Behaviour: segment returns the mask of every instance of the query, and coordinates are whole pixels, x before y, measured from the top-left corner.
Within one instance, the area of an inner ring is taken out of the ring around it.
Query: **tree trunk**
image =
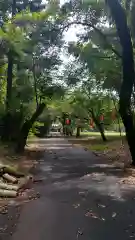
[[[65,125],[66,119],[66,114],[64,113],[62,113],[62,120],[61,120],[63,131],[63,135],[66,135],[66,129]]]
[[[65,125],[65,135],[68,136],[69,136],[69,131],[67,125]]]
[[[10,136],[11,122],[12,122],[11,119],[11,113],[9,112],[5,112],[7,113],[3,116],[2,123],[2,128],[1,135],[1,139],[3,142],[7,142],[10,141]]]
[[[18,137],[18,133],[20,132],[20,129],[22,125],[23,120],[23,116],[22,112],[10,113],[12,112],[8,112],[4,115],[3,120],[3,125],[1,133],[1,140],[4,142],[16,142],[16,138]]]
[[[76,137],[80,137],[81,127],[77,126],[77,128]]]
[[[38,98],[37,85],[37,80],[35,70],[35,65],[34,56],[33,59],[33,69],[32,69],[34,81],[34,87],[36,99],[37,108],[39,104],[38,102]]]
[[[95,115],[93,109],[91,109],[90,112],[94,122],[95,122],[96,125],[101,135],[103,141],[106,142],[107,140],[107,139],[104,133],[104,129],[102,125],[98,120]]]
[[[31,128],[33,124],[36,120],[42,113],[45,107],[45,104],[43,103],[41,103],[36,110],[32,116],[30,120],[26,120],[22,127],[20,132],[19,135],[16,148],[16,152],[20,153],[24,151],[24,147],[25,147],[28,135]]]
[[[12,77],[13,71],[13,61],[12,54],[9,49],[8,58],[8,62],[7,75],[7,79],[6,96],[6,100],[5,105],[6,103],[5,109],[5,111],[6,109],[3,123],[2,140],[4,141],[8,141],[10,140],[10,136],[11,124],[12,120],[11,111],[10,112],[11,108],[12,94],[12,81],[13,75]]]
[[[12,77],[13,71],[13,60],[11,52],[9,50],[8,57],[8,62],[7,77],[7,84],[6,99],[6,112],[9,112],[10,108],[10,106],[12,95],[12,81],[13,75]]]
[[[11,50],[9,50],[8,55],[8,62],[7,77],[7,85],[6,100],[6,111],[7,109],[6,113],[7,112],[10,110],[10,106],[12,95],[12,88],[13,72],[13,55]],[[16,0],[13,0],[12,3],[12,17],[15,16],[16,12]]]
[[[13,59],[13,55],[11,49],[10,49],[7,56],[8,60],[7,75],[7,79],[6,96],[6,100],[5,105],[6,105],[5,107],[6,111],[5,115],[6,121],[4,122],[3,131],[3,137],[4,135],[3,139],[6,141],[8,141],[10,137],[10,136],[11,116],[10,111],[11,107],[9,106],[11,106],[12,96],[12,90],[13,74],[13,64],[14,60]],[[16,0],[13,0],[12,5],[12,18],[16,13]]]
[[[135,79],[134,78],[135,76],[134,65],[133,50],[131,38],[129,28],[128,30],[126,15],[125,16],[125,11],[122,7],[118,0],[106,0],[107,3],[111,11],[112,17],[114,18],[117,30],[122,48],[122,56],[123,76],[123,81],[121,87],[119,105],[120,103],[120,113],[124,126],[125,126],[126,136],[130,150],[132,158],[133,165],[135,165],[135,149],[134,145],[135,139],[135,130],[132,111],[131,110],[131,98],[133,87],[135,83]]]

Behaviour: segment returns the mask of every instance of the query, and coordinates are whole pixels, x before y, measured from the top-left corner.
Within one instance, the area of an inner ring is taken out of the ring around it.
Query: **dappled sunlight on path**
[[[121,239],[125,240],[130,239],[135,239],[134,227],[135,225],[135,185],[124,182],[123,179],[125,176],[123,170],[117,167],[103,159],[95,156],[92,152],[86,151],[80,147],[75,147],[66,140],[61,138],[52,138],[48,139],[44,139],[41,141],[45,149],[44,157],[39,162],[39,166],[32,170],[36,177],[43,180],[34,186],[35,190],[39,192],[41,197],[35,201],[30,202],[23,207],[20,215],[19,222],[13,235],[11,240],[21,240],[25,239],[42,240],[74,240],[78,239],[85,240],[108,240]]]

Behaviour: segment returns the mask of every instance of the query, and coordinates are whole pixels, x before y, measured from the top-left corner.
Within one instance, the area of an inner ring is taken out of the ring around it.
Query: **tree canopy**
[[[23,151],[26,143],[29,132],[33,125],[41,115],[46,117],[50,123],[59,118],[64,128],[66,116],[72,120],[72,130],[77,129],[77,135],[80,136],[80,130],[85,127],[90,128],[90,120],[94,121],[96,128],[101,134],[104,141],[106,142],[105,129],[112,127],[115,121],[122,122],[125,128],[127,139],[133,160],[135,163],[135,156],[133,143],[135,138],[134,115],[134,105],[135,101],[134,86],[134,61],[135,31],[134,27],[135,11],[135,4],[133,0],[124,0],[120,1],[116,0],[90,1],[72,0],[66,1],[62,4],[57,1],[47,1],[35,0],[31,1],[27,0],[2,0],[0,4],[0,75],[1,79],[0,84],[1,88],[0,93],[0,111],[1,129],[0,133],[2,141],[14,141],[16,151]],[[64,37],[66,32],[72,28],[75,33],[78,28],[77,40],[72,39],[69,41]],[[15,120],[16,126],[12,127]],[[111,116],[115,111],[115,117]]]

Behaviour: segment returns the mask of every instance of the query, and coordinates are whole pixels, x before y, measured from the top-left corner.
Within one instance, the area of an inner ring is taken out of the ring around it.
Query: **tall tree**
[[[16,14],[10,21],[3,17],[3,23],[0,31],[0,35],[2,39],[1,49],[5,52],[2,54],[6,57],[10,51],[13,59],[12,76],[12,83],[10,86],[12,96],[10,100],[10,106],[4,117],[4,125],[2,135],[6,140],[13,140],[17,142],[17,150],[23,150],[26,142],[29,131],[32,125],[42,112],[46,104],[47,99],[48,99],[55,95],[58,90],[60,95],[60,86],[54,82],[53,76],[57,72],[60,61],[59,53],[62,45],[62,34],[57,14],[57,11],[51,10],[51,5],[46,7],[45,11],[41,11],[41,5],[37,8],[37,4],[29,11],[20,12],[32,1],[25,1],[26,5],[25,6],[21,5],[23,3],[17,1]],[[35,96],[38,103],[35,111]],[[3,60],[3,64],[9,67],[8,61],[6,65]],[[33,2],[39,2],[39,6],[41,1],[36,0]],[[15,129],[13,126],[15,121],[16,122]],[[8,11],[9,7],[4,11]],[[30,15],[30,11],[32,11]]]
[[[122,49],[122,57],[123,77],[123,81],[121,85],[120,98],[120,112],[126,132],[126,135],[130,150],[132,157],[133,163],[135,166],[135,150],[134,146],[135,136],[135,128],[133,119],[133,115],[131,109],[131,97],[133,89],[133,86],[135,82],[135,75],[134,64],[133,49],[131,37],[129,29],[127,24],[127,20],[125,12],[123,8],[118,0],[105,0],[108,5],[110,9],[112,16],[115,21],[116,26]]]
[[[12,96],[12,88],[13,72],[13,54],[11,49],[10,49],[7,56],[8,56],[8,61],[7,76],[7,86],[6,101],[6,112],[8,113],[10,109],[10,104]],[[13,0],[12,5],[12,19],[15,16],[16,12],[16,0]]]

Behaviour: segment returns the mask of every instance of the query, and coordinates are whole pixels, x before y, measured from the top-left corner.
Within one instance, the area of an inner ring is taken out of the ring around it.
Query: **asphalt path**
[[[41,139],[44,145],[45,151],[44,157],[39,162],[38,166],[33,171],[35,177],[43,180],[35,185],[34,184],[35,191],[39,192],[41,197],[36,200],[31,201],[26,204],[20,209],[9,208],[9,217],[7,225],[7,232],[1,233],[1,240],[78,240],[112,240],[116,239],[121,240],[135,239],[135,186],[133,185],[122,183],[123,175],[123,171],[112,164],[108,161],[97,157],[90,151],[86,151],[82,148],[73,146],[66,139],[58,138]],[[0,220],[1,230],[6,220],[6,216],[3,216],[3,221]]]

